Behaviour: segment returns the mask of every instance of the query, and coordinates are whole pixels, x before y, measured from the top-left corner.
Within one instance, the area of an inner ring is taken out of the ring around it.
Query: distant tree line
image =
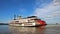
[[[8,23],[0,23],[0,25],[8,25]]]

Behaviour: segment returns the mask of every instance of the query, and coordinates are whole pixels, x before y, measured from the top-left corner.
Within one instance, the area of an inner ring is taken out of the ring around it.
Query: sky
[[[45,21],[47,22],[45,23],[51,24],[55,24],[60,22],[60,9],[59,11],[60,7],[60,0],[0,0],[0,24],[2,22],[7,23],[11,20],[13,19],[14,15],[14,14],[18,16],[19,15],[20,16],[21,14],[22,17],[31,16],[36,16],[41,19]]]

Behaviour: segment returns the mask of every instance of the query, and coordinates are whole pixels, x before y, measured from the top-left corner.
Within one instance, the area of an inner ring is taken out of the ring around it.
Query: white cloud
[[[56,21],[57,18],[60,18],[60,0],[53,0],[53,2],[48,3],[44,3],[41,5],[45,5],[43,7],[40,5],[38,5],[42,7],[42,8],[39,7],[35,9],[34,13],[32,14],[35,15],[41,18],[45,18],[44,19],[47,23],[51,23],[49,22],[54,23],[60,22],[59,21],[59,19]]]

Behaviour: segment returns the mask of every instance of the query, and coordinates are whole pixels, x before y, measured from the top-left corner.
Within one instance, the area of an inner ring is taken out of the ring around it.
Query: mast
[[[16,20],[16,15],[14,13],[14,20]]]

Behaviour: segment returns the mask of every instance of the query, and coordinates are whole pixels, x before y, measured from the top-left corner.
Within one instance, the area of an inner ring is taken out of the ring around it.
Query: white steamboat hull
[[[30,25],[30,27],[35,26],[40,26],[40,24],[25,24],[27,25],[23,24],[8,24],[11,26],[22,26],[27,27],[25,26],[29,27]]]

